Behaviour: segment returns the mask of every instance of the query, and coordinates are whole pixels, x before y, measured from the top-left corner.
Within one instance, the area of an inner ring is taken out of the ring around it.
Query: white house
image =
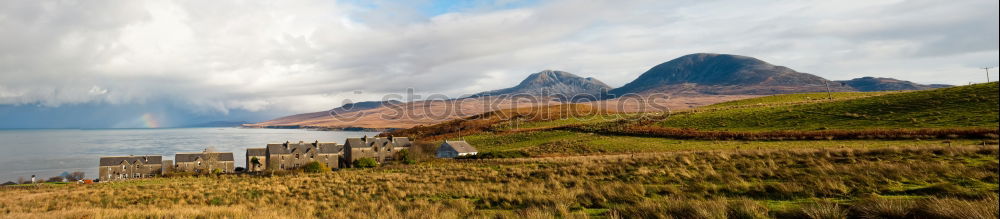
[[[477,149],[473,147],[465,141],[446,141],[441,144],[437,150],[437,158],[454,158],[460,156],[476,155],[478,153]]]

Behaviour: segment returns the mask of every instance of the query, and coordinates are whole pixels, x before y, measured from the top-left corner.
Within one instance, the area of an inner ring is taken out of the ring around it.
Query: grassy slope
[[[994,147],[925,147],[921,148],[760,150],[686,153],[656,153],[632,155],[483,160],[466,162],[450,160],[374,169],[352,169],[326,173],[263,177],[245,176],[161,178],[89,185],[42,186],[30,189],[0,189],[0,218],[129,218],[192,217],[337,218],[580,218],[590,216],[620,216],[624,218],[663,218],[669,215],[684,218],[732,218],[744,213],[762,217],[803,218],[808,213],[820,210],[858,214],[896,213],[926,216],[930,218],[996,218],[998,150]]]
[[[782,94],[746,99],[724,102],[698,108],[698,110],[713,109],[719,109],[743,107],[756,107],[765,106],[786,105],[812,103],[836,101],[883,95],[896,93],[909,92],[909,91],[895,92],[845,92],[823,93]]]
[[[464,137],[470,144],[475,145],[480,152],[523,151],[532,156],[584,155],[591,154],[646,152],[704,151],[709,150],[783,149],[856,148],[916,147],[953,146],[963,146],[980,145],[984,141],[978,140],[963,140],[959,139],[947,140],[808,140],[786,141],[751,141],[729,140],[682,140],[666,138],[603,135],[565,131],[546,130],[538,131],[507,133],[482,133]]]
[[[723,103],[711,107],[731,107],[730,109],[676,114],[657,124],[665,127],[690,128],[705,130],[748,131],[843,129],[899,128],[940,128],[963,127],[998,127],[998,92],[997,82],[932,90],[879,95],[869,97],[827,102],[788,105],[778,104],[764,104],[757,107],[732,107],[744,104],[756,105],[761,102],[772,103],[793,100],[790,96],[775,96]]]

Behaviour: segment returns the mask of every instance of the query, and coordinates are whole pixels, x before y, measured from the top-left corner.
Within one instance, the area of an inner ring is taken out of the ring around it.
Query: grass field
[[[480,152],[523,151],[533,156],[586,155],[590,154],[654,152],[689,151],[730,150],[778,149],[827,148],[874,148],[897,147],[927,147],[983,145],[983,140],[958,139],[938,140],[805,140],[771,141],[715,140],[684,140],[654,137],[614,136],[564,131],[533,131],[529,132],[479,134],[463,137],[466,141],[478,148]]]
[[[679,128],[690,128],[704,130],[747,131],[799,130],[901,128],[999,127],[1000,123],[997,116],[1000,109],[1000,90],[997,83],[990,83],[922,91],[895,93],[890,94],[880,93],[865,97],[857,97],[863,94],[852,93],[844,94],[853,97],[843,100],[800,103],[793,100],[800,97],[793,95],[787,95],[750,99],[717,104],[719,106],[730,107],[726,109],[675,114],[657,124],[661,126]],[[798,104],[773,104],[792,101]],[[741,105],[754,107],[732,107]],[[814,97],[819,94],[808,94]]]
[[[352,218],[463,218],[467,217],[534,218],[565,217],[655,218],[670,216],[685,218],[830,218],[883,216],[904,218],[916,215],[935,218],[997,218],[998,152],[997,147],[954,146],[950,147],[892,147],[876,149],[768,149],[737,151],[682,152],[543,158],[475,160],[433,160],[414,165],[389,166],[375,169],[356,169],[317,174],[295,174],[280,176],[225,175],[216,177],[161,178],[91,185],[69,185],[0,190],[0,217],[18,218],[47,217],[238,217],[310,218],[315,217]]]

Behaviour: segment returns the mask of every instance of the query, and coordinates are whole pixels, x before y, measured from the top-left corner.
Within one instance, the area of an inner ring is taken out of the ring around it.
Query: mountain
[[[401,104],[402,102],[394,100],[387,101],[368,101],[353,103],[348,103],[336,108],[326,111],[299,114],[282,117],[259,123],[253,124],[244,124],[243,127],[272,127],[276,128],[283,127],[290,127],[294,128],[303,127],[323,127],[325,126],[308,123],[308,121],[315,121],[331,119],[338,115],[344,115],[367,110],[376,109],[388,105]],[[340,128],[346,128],[350,126],[344,126]]]
[[[836,82],[853,88],[859,91],[885,91],[908,90],[923,90],[948,87],[952,85],[934,84],[926,85],[914,83],[913,82],[889,78],[863,77],[849,80],[837,81]]]
[[[556,96],[568,98],[573,100],[584,99],[593,99],[612,88],[601,81],[590,77],[584,78],[571,73],[562,71],[545,70],[530,75],[516,86],[509,88],[484,92],[468,96],[472,98],[487,96],[510,96],[517,95],[540,96]]]
[[[683,56],[658,65],[645,72],[638,78],[622,87],[609,91],[611,95],[620,96],[631,93],[639,94],[648,93],[715,94],[733,95],[735,94],[754,95],[806,92],[825,92],[828,80],[811,74],[802,73],[786,67],[773,65],[755,58],[735,55],[721,54],[698,53]],[[832,91],[851,91],[851,88],[831,86]]]

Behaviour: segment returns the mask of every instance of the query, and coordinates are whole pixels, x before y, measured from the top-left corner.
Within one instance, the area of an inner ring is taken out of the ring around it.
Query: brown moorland
[[[567,157],[475,160],[429,160],[413,165],[398,165],[367,169],[355,169],[313,174],[297,173],[269,176],[229,175],[147,179],[89,185],[45,185],[28,188],[0,190],[0,218],[71,218],[223,217],[236,218],[257,217],[280,218],[551,218],[555,217],[572,218],[604,217],[611,218],[906,218],[997,218],[998,147],[961,146],[957,147],[920,147],[865,149],[734,150],[728,151],[656,153]]]

